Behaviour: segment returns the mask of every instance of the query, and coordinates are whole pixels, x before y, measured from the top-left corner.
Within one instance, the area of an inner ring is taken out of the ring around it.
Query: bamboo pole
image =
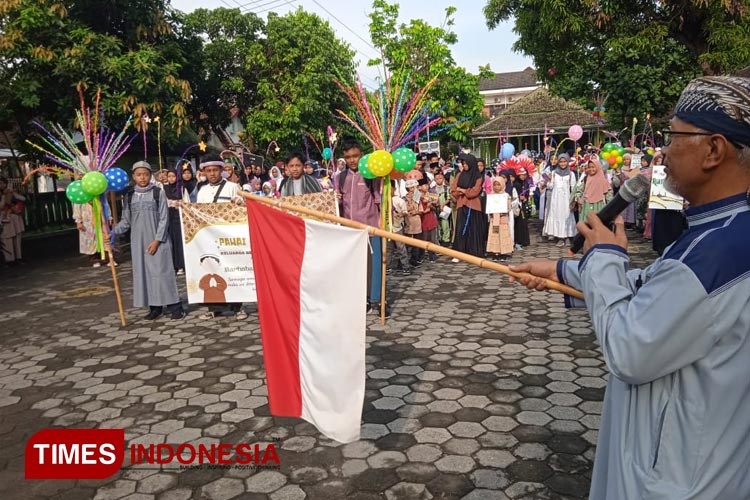
[[[113,254],[113,249],[110,242],[110,237],[108,223],[104,216],[104,211],[102,210],[100,215],[102,222],[102,229],[104,241],[104,245],[106,246],[109,260],[109,265],[111,269],[120,318],[122,327],[126,327],[126,323],[119,284]]]
[[[344,226],[356,229],[365,230],[371,235],[399,242],[453,258],[475,265],[481,268],[493,270],[517,278],[540,278],[529,273],[512,272],[508,266],[494,262],[455,250],[405,236],[386,231],[354,221],[315,210],[284,203],[280,200],[275,200],[250,194],[241,190],[238,195],[250,200],[255,201],[281,209],[295,212],[338,223]],[[574,288],[545,278],[545,286],[549,289],[580,299],[584,299],[583,293]]]
[[[381,270],[381,300],[380,305],[381,325],[385,325],[386,289],[387,265],[387,248],[386,250],[387,239],[381,236],[381,259],[382,263]]]

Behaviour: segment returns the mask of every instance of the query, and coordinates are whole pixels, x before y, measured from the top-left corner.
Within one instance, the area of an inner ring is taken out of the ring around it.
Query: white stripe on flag
[[[366,231],[351,229],[305,219],[306,237],[300,281],[300,316],[299,361],[302,397],[302,418],[316,426],[324,435],[343,443],[355,441],[360,437],[361,417],[364,400],[366,370],[365,365],[366,306],[368,236]]]

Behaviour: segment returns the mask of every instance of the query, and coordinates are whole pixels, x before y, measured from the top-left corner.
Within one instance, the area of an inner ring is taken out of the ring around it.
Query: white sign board
[[[508,214],[509,196],[507,193],[500,193],[498,194],[488,194],[486,204],[486,214]]]

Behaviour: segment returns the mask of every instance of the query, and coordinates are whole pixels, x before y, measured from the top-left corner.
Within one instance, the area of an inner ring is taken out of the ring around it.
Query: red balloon
[[[395,169],[390,172],[390,178],[393,180],[399,180],[403,178],[404,178],[404,174]]]
[[[548,71],[549,76],[554,76],[556,74],[556,70],[554,68],[550,68]]]

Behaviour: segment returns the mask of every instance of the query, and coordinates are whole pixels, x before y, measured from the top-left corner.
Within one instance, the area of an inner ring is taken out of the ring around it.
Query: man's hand
[[[157,240],[155,240],[151,242],[147,248],[147,253],[151,255],[155,254],[159,247],[161,242]]]
[[[511,271],[519,273],[528,273],[534,275],[534,277],[528,277],[516,278],[511,276],[509,279],[511,283],[518,281],[524,286],[531,290],[543,291],[547,289],[545,280],[549,280],[559,282],[557,275],[557,261],[553,260],[537,260],[509,267]]]
[[[586,222],[580,221],[577,225],[578,230],[585,238],[583,250],[585,254],[593,245],[604,244],[617,245],[627,250],[628,243],[624,225],[624,220],[622,216],[618,216],[615,220],[615,230],[614,232],[604,225],[595,212],[589,212],[586,218]]]

